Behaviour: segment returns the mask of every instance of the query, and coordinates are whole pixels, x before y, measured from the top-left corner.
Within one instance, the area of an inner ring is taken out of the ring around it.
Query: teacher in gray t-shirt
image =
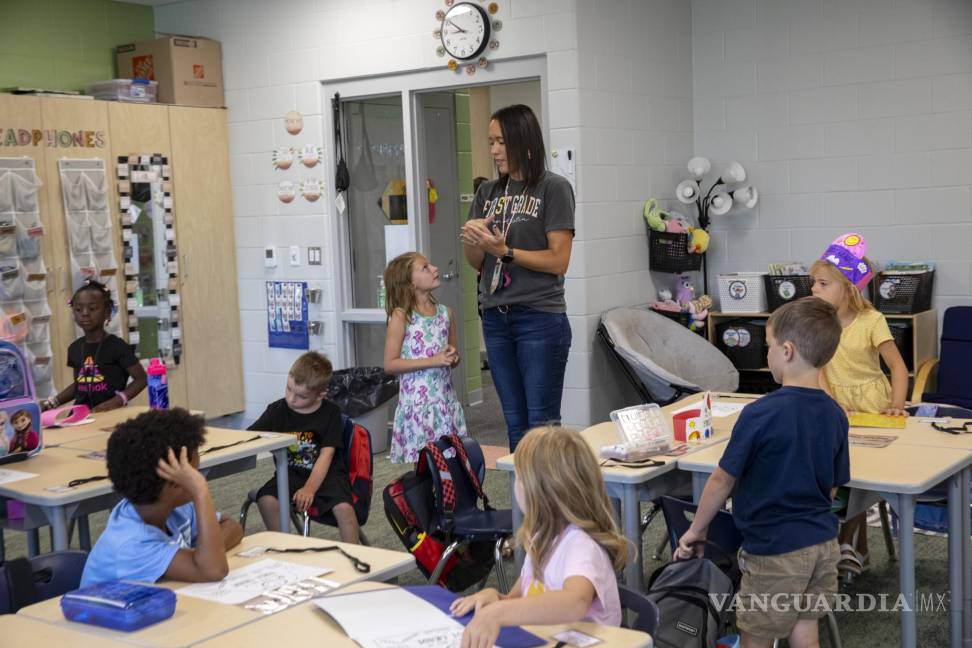
[[[566,314],[564,277],[569,263],[574,232],[574,194],[567,179],[546,170],[546,155],[539,123],[529,106],[513,105],[500,109],[490,117],[488,145],[500,178],[481,184],[461,233],[466,258],[470,265],[481,272],[480,287],[483,329],[489,365],[507,424],[511,452],[529,428],[548,424],[559,424],[564,375],[571,341],[571,331]]]

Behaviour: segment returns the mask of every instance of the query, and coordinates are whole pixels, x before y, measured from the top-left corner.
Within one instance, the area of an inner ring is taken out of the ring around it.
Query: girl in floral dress
[[[384,356],[385,372],[400,375],[400,393],[394,421],[390,461],[397,463],[416,462],[421,449],[429,442],[451,433],[466,435],[465,417],[451,381],[451,370],[459,364],[460,359],[456,346],[456,327],[452,309],[437,303],[430,293],[440,285],[439,270],[418,252],[409,252],[396,257],[386,268],[384,275],[388,320]]]

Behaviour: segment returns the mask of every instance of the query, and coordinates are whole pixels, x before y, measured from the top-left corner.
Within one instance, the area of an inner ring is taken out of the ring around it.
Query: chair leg
[[[831,611],[828,611],[825,617],[828,629],[828,635],[830,639],[830,644],[831,648],[842,648],[842,644],[835,614]]]
[[[641,523],[641,534],[643,535],[655,517],[660,512],[661,508],[657,500],[654,500],[650,509],[643,517]]]
[[[359,543],[363,546],[372,546],[363,529],[359,527]]]
[[[310,530],[310,517],[306,511],[301,514],[301,525],[297,528],[301,528],[303,537],[308,537]]]
[[[663,554],[665,550],[669,543],[666,533],[666,537],[663,537],[655,548],[655,550],[652,556],[653,560],[662,560]]]
[[[882,530],[890,561],[896,561],[896,554],[894,542],[891,530],[891,526],[886,501],[882,500],[879,504],[880,518]]]
[[[241,507],[239,518],[239,522],[245,534],[246,525],[249,507],[253,504],[253,501],[247,497]]]
[[[28,557],[32,558],[38,556],[40,552],[39,537],[39,530],[35,528],[36,529],[31,529],[26,532],[28,552]]]
[[[458,541],[453,541],[445,550],[428,580],[429,584],[437,584],[445,567],[449,560],[459,547],[461,543]]]
[[[78,524],[79,544],[81,549],[90,552],[91,548],[90,529],[88,516],[85,515],[78,518]]]
[[[496,571],[499,588],[502,594],[507,594],[509,591],[509,587],[503,565],[502,548],[505,538],[500,538],[496,543],[494,547],[494,563]]]

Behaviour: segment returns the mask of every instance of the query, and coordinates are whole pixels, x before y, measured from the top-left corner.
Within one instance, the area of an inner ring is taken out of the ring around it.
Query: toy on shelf
[[[658,311],[677,313],[681,313],[682,309],[680,304],[672,299],[672,294],[670,290],[666,289],[662,289],[658,291],[659,301],[654,302],[651,306],[651,309]]]
[[[689,326],[690,330],[694,331],[703,329],[705,325],[705,319],[707,318],[709,311],[713,304],[711,297],[707,295],[703,295],[698,298],[691,300],[688,304],[688,310],[691,320]]]
[[[712,298],[705,294],[696,299],[694,285],[690,274],[683,272],[677,279],[675,299],[672,298],[672,292],[667,289],[658,290],[658,301],[651,304],[650,309],[665,313],[686,313],[689,317],[689,329],[695,331],[703,329],[705,320],[713,303]]]
[[[685,309],[686,304],[695,298],[693,281],[690,274],[682,273],[677,278],[675,300]]]

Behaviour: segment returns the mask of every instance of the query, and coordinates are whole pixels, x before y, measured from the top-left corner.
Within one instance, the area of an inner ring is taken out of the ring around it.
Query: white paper
[[[0,484],[10,483],[39,476],[37,474],[5,469],[0,469]]]
[[[237,605],[259,596],[265,592],[309,578],[334,571],[326,568],[302,565],[270,559],[266,559],[231,571],[222,581],[211,583],[198,583],[176,590],[177,594],[191,596],[229,605]]]
[[[313,600],[315,604],[331,616],[343,629],[348,636],[365,648],[452,648],[460,642],[463,626],[431,604],[404,589],[390,588],[360,593],[325,597]],[[375,610],[381,610],[381,623],[375,623]]]
[[[713,402],[711,412],[713,417],[723,417],[730,416],[739,412],[745,407],[747,403],[723,402],[715,401],[717,402]]]

